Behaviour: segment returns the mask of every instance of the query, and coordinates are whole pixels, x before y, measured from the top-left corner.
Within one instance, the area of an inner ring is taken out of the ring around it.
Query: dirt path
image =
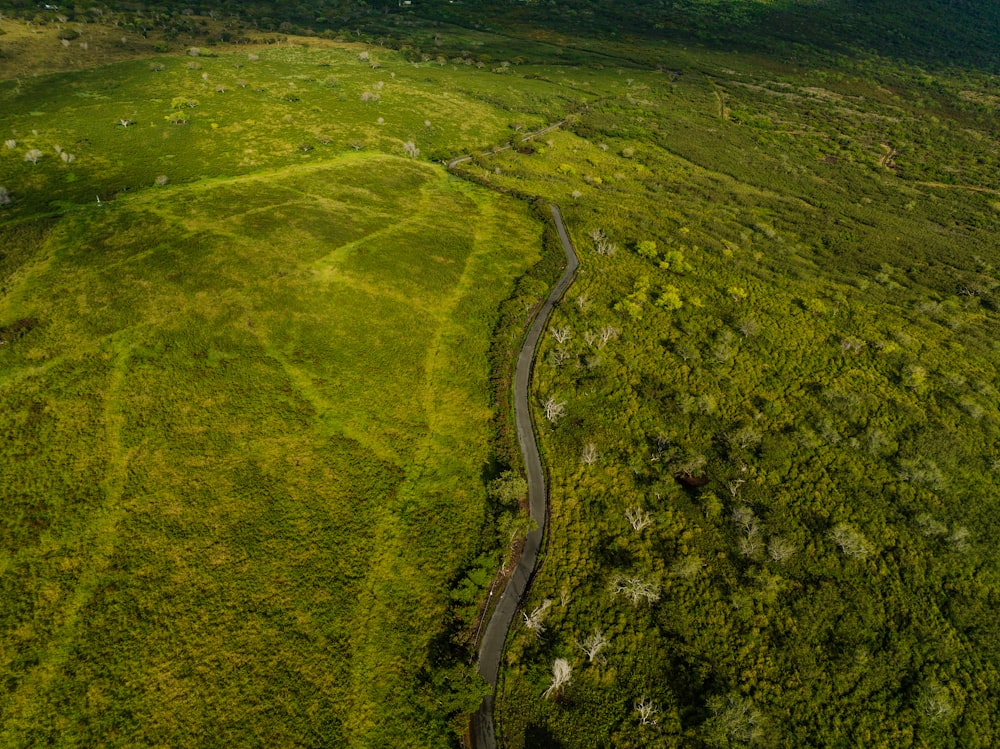
[[[538,527],[527,536],[517,564],[485,629],[479,652],[478,671],[493,688],[493,693],[485,699],[471,722],[472,749],[496,749],[493,715],[494,699],[501,656],[507,635],[534,572],[544,533],[547,511],[547,495],[544,470],[539,455],[530,406],[529,389],[537,345],[554,306],[562,297],[574,279],[578,264],[578,260],[557,205],[550,205],[551,211],[567,260],[565,271],[537,313],[520,351],[516,367],[514,389],[515,423],[527,475],[530,515]]]
[[[522,136],[517,143],[524,143],[534,138],[547,133],[565,124],[566,120],[561,120],[540,130]],[[458,157],[447,162],[447,168],[451,169],[460,164],[470,160],[475,156],[472,154],[468,154]],[[487,156],[509,150],[513,147],[513,143],[508,143],[507,145],[488,151],[481,153],[480,155]]]

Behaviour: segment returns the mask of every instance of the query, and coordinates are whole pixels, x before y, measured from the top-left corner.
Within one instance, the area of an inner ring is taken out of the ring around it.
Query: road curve
[[[545,477],[538,450],[529,400],[529,387],[537,346],[552,311],[574,279],[578,265],[578,260],[557,205],[550,205],[551,213],[567,259],[565,271],[538,311],[520,350],[516,367],[514,387],[515,422],[527,478],[530,515],[537,525],[536,529],[527,535],[521,555],[485,629],[479,650],[478,671],[493,688],[493,693],[485,699],[471,722],[472,749],[496,749],[493,709],[500,662],[506,637],[534,571],[544,534],[547,511],[547,495]]]

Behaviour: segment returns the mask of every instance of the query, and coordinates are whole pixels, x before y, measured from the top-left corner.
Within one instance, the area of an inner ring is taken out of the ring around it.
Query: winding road
[[[527,535],[519,560],[486,627],[479,649],[478,671],[493,688],[492,694],[486,697],[471,722],[472,749],[496,749],[493,713],[499,666],[506,637],[534,572],[544,534],[547,511],[547,495],[545,477],[538,450],[529,400],[529,388],[537,345],[551,313],[574,279],[578,265],[578,260],[557,205],[550,205],[551,211],[567,260],[565,271],[538,311],[520,350],[516,367],[514,387],[514,405],[517,434],[526,469],[530,515],[538,527]]]

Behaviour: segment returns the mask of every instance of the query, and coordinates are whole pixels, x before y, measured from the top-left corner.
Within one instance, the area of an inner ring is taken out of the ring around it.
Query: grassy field
[[[0,352],[5,455],[0,473],[6,504],[3,520],[3,743],[24,746],[44,739],[65,745],[431,745],[449,734],[439,703],[449,690],[425,684],[422,701],[413,697],[432,669],[431,641],[447,633],[449,584],[479,551],[478,533],[486,521],[482,473],[487,466],[490,408],[486,356],[497,307],[538,244],[538,230],[524,208],[456,181],[434,167],[389,156],[357,155],[330,163],[153,191],[65,216],[59,222],[15,224],[4,237],[27,255],[8,279],[0,319],[34,321]],[[474,683],[450,686],[475,695]]]
[[[485,486],[496,469],[489,343],[504,300],[522,310],[542,289],[513,284],[540,256],[542,228],[527,206],[452,177],[426,158],[502,141],[575,105],[581,95],[559,84],[457,65],[413,64],[396,52],[314,41],[312,48],[295,44],[142,59],[0,83],[0,175],[13,202],[0,208],[0,430],[4,435],[0,482],[5,507],[0,527],[0,673],[0,742],[7,746],[450,746],[483,690],[467,664],[479,577],[492,575],[501,553]]]

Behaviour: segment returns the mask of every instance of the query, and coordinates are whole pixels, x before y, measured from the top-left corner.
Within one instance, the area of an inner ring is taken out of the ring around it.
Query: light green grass
[[[538,230],[524,209],[413,160],[362,154],[327,164],[154,191],[71,214],[21,252],[34,256],[8,284],[0,319],[38,318],[39,327],[0,351],[1,432],[6,436],[0,479],[5,499],[0,565],[3,570],[3,744],[17,747],[48,740],[64,746],[438,745],[447,741],[455,691],[474,702],[474,682],[421,686],[441,662],[430,644],[448,636],[448,586],[476,553],[486,502],[481,473],[489,458],[488,340],[498,304],[537,250]]]

